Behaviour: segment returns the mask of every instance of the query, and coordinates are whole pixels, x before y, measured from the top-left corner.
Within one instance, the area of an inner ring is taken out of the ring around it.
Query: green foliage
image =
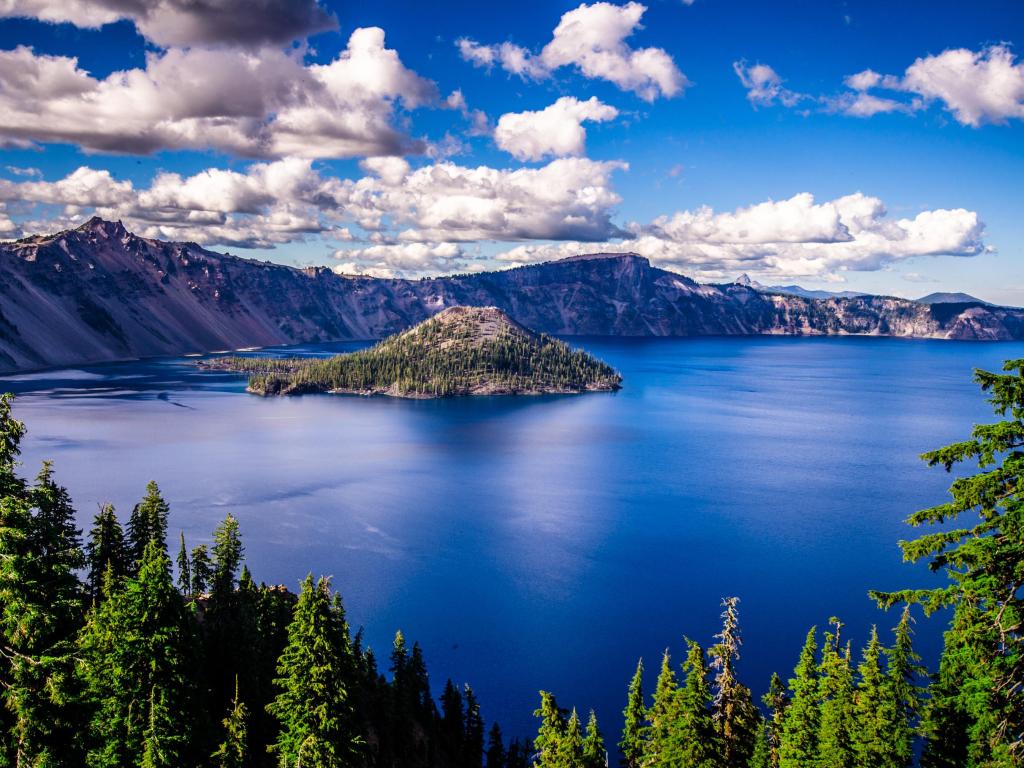
[[[93,768],[105,768],[141,762],[146,751],[155,765],[180,763],[184,736],[188,731],[191,682],[189,675],[189,651],[191,647],[189,617],[171,579],[169,559],[156,539],[151,539],[144,551],[137,576],[126,581],[123,588],[112,591],[104,601],[92,607],[80,644],[81,661],[79,671],[93,715],[89,729],[90,746],[87,763]]]
[[[333,604],[328,580],[322,577],[316,583],[309,574],[303,582],[288,633],[288,643],[278,662],[278,694],[267,709],[280,722],[280,731],[273,747],[282,768],[299,764],[313,768],[338,768],[356,764],[360,741],[352,729],[353,715],[345,673],[348,664],[344,656],[352,650],[341,646],[339,640],[343,632],[343,620]]]
[[[643,764],[656,766],[679,765],[682,759],[682,746],[680,742],[679,724],[681,717],[681,694],[676,677],[671,665],[669,650],[665,650],[651,706],[648,712],[648,725],[644,732],[644,747]]]
[[[223,722],[224,738],[213,755],[213,759],[217,768],[244,768],[247,763],[247,733],[248,711],[240,696],[236,678],[236,691],[231,710]]]
[[[686,679],[680,693],[680,720],[678,726],[678,736],[681,752],[680,768],[715,768],[719,756],[723,754],[723,747],[716,730],[711,710],[711,691],[704,651],[697,642],[690,640],[688,644],[688,652],[684,667]]]
[[[780,764],[784,724],[787,711],[790,700],[783,682],[777,673],[772,673],[767,693],[762,697],[762,701],[769,711],[769,717],[764,727],[764,738],[759,740],[759,746],[763,741],[765,752],[762,760],[765,768],[777,768]]]
[[[582,762],[583,768],[604,768],[607,764],[607,752],[594,709],[590,711],[582,746]]]
[[[643,661],[640,659],[633,677],[629,683],[626,708],[623,712],[624,720],[622,739],[618,744],[622,758],[622,768],[639,768],[643,757],[645,748],[644,735],[645,720],[647,715],[644,703],[643,684]]]
[[[840,632],[842,624],[833,617],[834,633],[826,633],[819,674],[820,717],[818,736],[818,756],[817,765],[823,768],[847,768],[853,762],[852,736],[853,724],[853,677],[849,645],[845,649],[840,647]]]
[[[816,660],[817,643],[816,638],[816,628],[812,627],[807,636],[792,678],[789,682],[790,702],[786,710],[779,752],[779,765],[783,768],[802,768],[813,765],[818,755],[818,733],[820,717],[819,702],[818,666]]]
[[[100,598],[105,575],[109,569],[113,578],[119,580],[127,577],[129,570],[129,556],[122,528],[112,505],[104,504],[95,517],[86,549],[86,559],[88,570],[87,582],[90,595],[95,600]]]
[[[441,397],[469,394],[475,391],[504,392],[579,392],[594,388],[617,389],[622,378],[608,366],[587,354],[551,337],[526,331],[502,316],[496,320],[497,310],[468,309],[460,314],[432,318],[403,333],[385,339],[368,349],[324,359],[288,358],[224,357],[207,364],[212,367],[250,373],[249,388],[261,394],[296,394],[330,391],[365,393],[385,392],[401,396]]]
[[[750,690],[737,679],[735,665],[740,656],[739,651],[742,642],[739,629],[738,608],[739,599],[735,597],[723,598],[723,630],[716,637],[717,643],[710,649],[711,665],[714,670],[714,698],[712,712],[721,751],[721,765],[727,768],[746,768],[751,758],[760,733],[761,717],[753,701]]]
[[[1003,420],[974,426],[970,438],[922,455],[930,466],[941,465],[948,471],[974,462],[981,472],[958,477],[950,486],[950,501],[913,513],[907,521],[911,526],[934,525],[939,530],[900,544],[906,561],[928,560],[931,569],[945,571],[950,581],[946,586],[872,594],[885,608],[901,602],[922,604],[927,614],[947,606],[955,607],[954,620],[947,635],[939,679],[923,725],[931,737],[950,741],[943,751],[971,766],[1009,766],[1024,759],[1024,564],[1024,359],[1006,361],[1002,373],[975,370],[975,380],[989,396],[994,411]],[[931,764],[941,764],[946,759],[929,748],[925,759]],[[964,528],[951,525],[965,518]]]
[[[153,480],[146,485],[146,494],[142,501],[133,508],[127,527],[127,536],[129,552],[136,569],[139,567],[145,551],[151,541],[155,541],[161,549],[166,549],[166,542],[169,510],[169,506],[164,500],[157,485]]]

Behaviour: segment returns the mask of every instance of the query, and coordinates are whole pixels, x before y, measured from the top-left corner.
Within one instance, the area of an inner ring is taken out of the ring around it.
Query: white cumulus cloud
[[[563,97],[543,110],[504,114],[499,119],[493,135],[496,145],[520,160],[539,160],[549,156],[559,157],[584,154],[585,149],[586,131],[582,125],[584,121],[602,122],[614,119],[619,114],[617,109],[600,101],[595,97],[582,101],[574,97]]]
[[[456,44],[463,58],[476,66],[488,68],[498,65],[508,72],[525,78],[542,79],[561,67],[574,67],[583,77],[605,80],[648,101],[653,101],[660,96],[672,97],[682,92],[690,83],[669,54],[662,48],[632,48],[626,41],[638,28],[646,7],[636,1],[621,6],[606,2],[598,2],[591,4],[583,4],[563,15],[552,34],[552,38],[537,55],[525,48],[509,42],[488,46],[467,38],[457,39]]]
[[[270,48],[248,51],[228,49],[173,49],[148,53],[145,68],[115,72],[103,79],[94,78],[72,57],[41,55],[24,46],[0,52],[0,138],[18,142],[71,142],[90,152],[147,153],[163,149],[212,149],[249,157],[343,157],[396,154],[424,148],[393,127],[396,104],[415,109],[437,98],[434,84],[404,67],[395,51],[385,47],[383,29],[363,28],[353,31],[346,49],[329,64],[304,65],[298,56]]]

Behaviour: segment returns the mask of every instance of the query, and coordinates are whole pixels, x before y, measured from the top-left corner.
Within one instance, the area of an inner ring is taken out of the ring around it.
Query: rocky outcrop
[[[449,306],[496,306],[518,322],[540,332],[565,335],[684,336],[714,334],[864,334],[957,339],[1024,339],[1024,310],[974,303],[929,305],[891,297],[861,296],[848,298],[810,299],[739,284],[701,285],[681,275],[651,266],[647,259],[633,254],[595,254],[497,272],[419,280],[339,276],[325,268],[300,269],[212,252],[192,243],[170,243],[136,237],[120,224],[94,219],[77,229],[0,245],[0,372],[142,357],[315,341],[381,338],[421,321]]]

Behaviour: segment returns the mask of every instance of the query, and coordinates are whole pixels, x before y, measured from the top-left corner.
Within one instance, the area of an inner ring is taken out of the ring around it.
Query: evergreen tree
[[[564,733],[559,741],[556,753],[557,765],[561,768],[584,768],[583,752],[584,741],[581,723],[575,708],[574,708],[565,726]]]
[[[467,768],[482,768],[484,753],[484,737],[485,725],[481,715],[479,702],[471,687],[467,684],[465,688],[465,732],[463,756],[463,765]]]
[[[201,544],[193,548],[191,555],[191,572],[192,584],[191,595],[200,596],[206,593],[212,581],[213,568],[206,545]]]
[[[683,758],[679,735],[681,712],[681,693],[672,667],[669,653],[666,648],[656,686],[651,707],[648,713],[649,725],[644,730],[644,747],[643,764],[654,766],[680,766]]]
[[[680,713],[677,738],[681,743],[681,768],[716,768],[718,757],[723,751],[714,723],[711,710],[712,697],[704,651],[695,641],[687,641],[689,650],[684,666],[686,680],[680,692]]]
[[[146,754],[153,765],[179,765],[182,761],[182,735],[189,732],[189,650],[192,640],[189,618],[171,578],[169,558],[155,538],[146,546],[137,577],[128,579],[122,589],[113,588],[112,570],[109,566],[105,600],[94,606],[80,644],[82,659],[80,670],[94,713],[90,728],[91,747],[87,762],[91,768],[108,768],[139,764]]]
[[[891,746],[892,764],[898,768],[905,768],[913,763],[914,724],[920,707],[921,694],[916,681],[923,673],[920,658],[913,650],[911,605],[905,605],[900,621],[894,631],[894,646],[886,652],[888,660],[885,684],[889,689],[889,695],[896,707],[895,718],[889,736]]]
[[[544,691],[540,691],[541,705],[534,713],[541,721],[533,747],[535,752],[534,763],[535,768],[565,768],[560,761],[561,755],[565,753],[561,746],[565,735],[567,725],[564,715],[558,707],[554,694]]]
[[[75,572],[85,564],[70,499],[65,489],[55,484],[50,463],[44,463],[34,485],[22,495],[0,499],[0,649],[10,666],[3,679],[6,705],[13,715],[17,763],[45,766],[77,761],[73,703],[75,696],[73,676],[75,639],[84,618],[84,592]]]
[[[761,740],[766,744],[765,768],[778,768],[780,764],[784,724],[789,700],[784,684],[777,673],[773,673],[770,682],[768,692],[762,697],[762,701],[769,710],[770,716],[765,725],[765,738]]]
[[[225,737],[212,757],[217,768],[244,768],[247,764],[247,733],[248,711],[241,699],[236,680],[236,690],[231,710],[223,721],[224,733]]]
[[[786,711],[779,753],[779,765],[783,768],[806,768],[813,765],[818,755],[817,737],[820,717],[819,708],[819,689],[818,682],[816,628],[812,627],[808,634],[792,678],[789,682],[791,699]]]
[[[905,602],[922,604],[927,615],[947,605],[956,608],[944,651],[945,679],[941,667],[939,697],[929,708],[928,729],[936,737],[938,728],[956,729],[938,738],[960,739],[966,716],[967,761],[974,765],[1009,765],[1024,761],[1024,593],[1020,566],[1024,558],[1024,397],[1024,358],[1005,362],[1002,374],[975,370],[975,380],[989,396],[999,422],[974,426],[970,439],[924,454],[923,460],[949,470],[966,463],[978,463],[980,474],[958,477],[950,487],[951,501],[914,513],[907,521],[911,526],[936,525],[941,529],[901,544],[905,560],[928,559],[933,570],[945,570],[951,582],[932,589],[912,589],[891,593],[872,593],[884,608]],[[976,516],[973,526],[952,529],[949,523],[967,515]],[[928,760],[945,760],[931,749]]]
[[[162,497],[159,488],[153,480],[146,485],[146,495],[133,509],[127,527],[127,536],[129,552],[136,570],[140,565],[144,552],[150,541],[156,541],[161,549],[166,550],[166,542],[169,511],[169,507]]]
[[[759,724],[758,731],[758,736],[755,743],[754,751],[748,764],[750,768],[772,768],[770,763],[771,757],[769,742],[767,736],[768,726],[768,722],[762,718]]]
[[[819,675],[820,719],[818,735],[818,758],[817,765],[821,768],[848,768],[853,762],[852,736],[853,727],[853,678],[849,646],[845,650],[839,647],[841,623],[833,617],[832,622],[835,627],[835,633],[826,633]]]
[[[872,627],[869,643],[863,651],[863,658],[859,666],[854,705],[854,724],[852,736],[852,748],[857,768],[898,768],[901,764],[892,750],[893,734],[898,717],[893,688],[887,683],[882,666],[883,651],[876,628]]]
[[[761,719],[748,688],[739,682],[736,675],[735,664],[739,657],[740,637],[738,617],[738,598],[730,597],[723,600],[723,630],[715,637],[719,642],[710,649],[711,665],[714,670],[714,696],[712,712],[721,748],[721,764],[727,768],[746,768],[755,748]]]
[[[148,721],[143,736],[143,756],[140,768],[177,768],[186,742],[181,730],[183,723],[169,707],[167,701],[168,693],[166,689],[159,689],[155,685],[151,690],[148,709]]]
[[[606,768],[608,761],[603,736],[599,728],[597,718],[594,710],[590,710],[587,726],[582,745],[582,762],[583,768]]]
[[[494,723],[491,728],[488,735],[488,743],[486,755],[486,764],[487,768],[505,768],[506,764],[506,754],[501,729],[498,723]]]
[[[193,597],[192,588],[193,584],[191,572],[191,564],[185,541],[183,530],[180,534],[180,548],[177,556],[178,578],[178,584],[179,590],[184,597]]]
[[[214,530],[212,551],[213,569],[211,585],[211,596],[214,601],[226,602],[234,592],[236,579],[241,564],[244,548],[241,541],[238,520],[229,514]]]
[[[86,560],[88,571],[88,586],[91,597],[95,600],[100,597],[106,572],[109,568],[113,577],[117,580],[127,577],[129,570],[129,556],[122,528],[112,505],[104,503],[94,518],[93,526],[90,531],[86,551]]]
[[[644,738],[645,721],[647,716],[642,685],[643,669],[643,660],[639,659],[635,673],[629,684],[627,695],[627,703],[623,712],[624,724],[622,739],[619,743],[622,768],[640,768],[645,749]]]
[[[950,629],[946,631],[938,672],[928,689],[928,698],[922,713],[921,730],[926,739],[921,758],[922,768],[960,768],[964,766],[977,766],[985,763],[972,760],[972,752],[986,745],[987,740],[977,732],[978,718],[976,714],[988,705],[987,700],[991,693],[983,687],[984,677],[977,672],[981,666],[976,647],[967,640],[971,628],[977,625],[976,608],[968,602],[960,602],[956,607]],[[973,696],[965,696],[965,689],[970,690]]]
[[[448,679],[441,695],[441,703],[442,715],[441,728],[447,752],[453,759],[458,760],[462,755],[464,747],[465,730],[463,698],[457,687]]]
[[[288,644],[278,662],[278,695],[267,709],[278,721],[281,728],[272,750],[277,754],[281,768],[289,768],[299,763],[305,768],[335,768],[356,764],[360,739],[352,730],[352,715],[348,682],[344,677],[346,662],[339,642],[342,632],[337,614],[332,608],[329,581],[324,577],[315,583],[309,574],[303,582],[288,634]]]

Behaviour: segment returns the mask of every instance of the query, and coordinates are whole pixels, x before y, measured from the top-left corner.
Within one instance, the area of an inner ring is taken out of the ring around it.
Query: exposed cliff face
[[[738,284],[712,286],[654,267],[637,255],[599,254],[498,272],[414,281],[337,276],[325,268],[303,270],[211,252],[191,243],[167,243],[135,237],[120,225],[95,219],[77,230],[0,245],[0,372],[138,357],[315,341],[380,338],[414,324],[451,305],[496,306],[523,325],[543,333],[575,335],[671,336],[718,334],[866,334],[965,339],[1024,339],[1024,310],[988,306],[977,303],[927,305],[895,298],[869,296],[818,300],[767,292]]]

